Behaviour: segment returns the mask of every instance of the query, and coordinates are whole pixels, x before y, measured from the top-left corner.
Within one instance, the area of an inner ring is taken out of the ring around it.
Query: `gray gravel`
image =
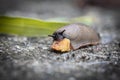
[[[0,37],[0,74],[1,80],[26,80],[41,80],[39,79],[46,80],[46,79],[53,80],[75,80],[79,79],[90,80],[96,79],[97,80],[119,80],[120,78],[119,76],[120,72],[120,61],[119,63],[120,57],[120,42],[116,40],[106,44],[102,44],[95,46],[91,46],[83,48],[78,50],[65,53],[60,53],[52,52],[50,48],[51,42],[52,44],[52,39],[47,37],[40,38],[38,37],[25,37],[15,36],[5,35],[1,34]]]

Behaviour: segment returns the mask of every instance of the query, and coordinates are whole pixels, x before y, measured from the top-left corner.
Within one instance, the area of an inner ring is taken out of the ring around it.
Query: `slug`
[[[100,35],[94,30],[90,27],[84,24],[71,24],[60,28],[57,30],[51,35],[48,36],[51,36],[53,39],[53,43],[51,47],[53,50],[57,51],[64,52],[72,50],[76,50],[82,47],[84,47],[90,45],[96,45],[100,43]]]

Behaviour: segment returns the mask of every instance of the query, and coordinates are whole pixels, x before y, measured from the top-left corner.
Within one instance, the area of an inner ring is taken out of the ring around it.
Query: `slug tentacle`
[[[53,38],[55,40],[53,41],[58,41],[64,39],[66,37],[62,34],[66,31],[64,30],[60,32],[56,32],[52,34],[54,35],[47,35]]]

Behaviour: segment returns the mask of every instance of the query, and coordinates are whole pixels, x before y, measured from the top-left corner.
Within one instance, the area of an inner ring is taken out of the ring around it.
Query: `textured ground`
[[[95,79],[100,80],[119,80],[120,78],[119,76],[120,72],[120,53],[120,43],[117,41],[113,41],[110,43],[102,45],[104,44],[101,44],[96,46],[92,46],[84,48],[74,51],[68,52],[63,54],[59,53],[51,52],[50,48],[49,48],[52,41],[52,39],[50,38],[44,38],[28,37],[30,38],[25,37],[11,36],[5,35],[1,35],[0,38],[0,74],[1,80],[22,80],[20,79],[29,80],[41,80],[39,79],[47,80],[45,79],[54,80],[69,80],[84,79],[91,80]]]

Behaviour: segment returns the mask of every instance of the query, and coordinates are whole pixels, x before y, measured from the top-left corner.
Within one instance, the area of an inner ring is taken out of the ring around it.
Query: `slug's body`
[[[98,33],[91,28],[83,24],[70,24],[72,25],[65,26],[59,29],[52,34],[54,35],[50,35],[53,37],[54,41],[60,41],[64,39],[65,38],[69,39],[70,41],[70,46],[71,44],[70,48],[73,50],[79,49],[81,47],[91,45],[95,45],[99,43],[100,41],[100,37]]]

